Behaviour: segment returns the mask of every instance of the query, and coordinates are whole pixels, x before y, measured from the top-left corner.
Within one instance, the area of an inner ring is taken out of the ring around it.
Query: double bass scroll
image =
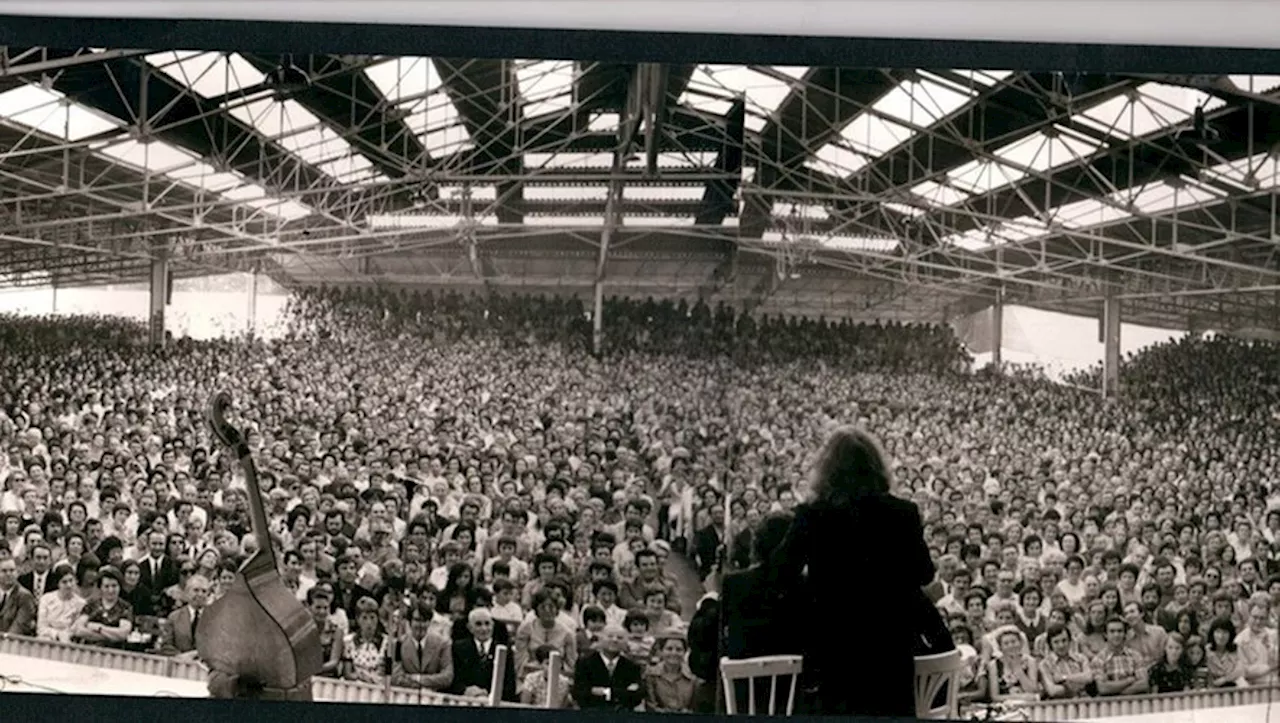
[[[269,533],[269,526],[251,452],[243,434],[225,419],[231,398],[224,392],[213,396],[208,412],[209,425],[221,443],[235,454],[243,470],[257,549],[241,566],[235,582],[225,594],[209,606],[201,616],[195,633],[197,650],[202,660],[218,675],[236,679],[240,691],[294,691],[310,681],[323,668],[323,653],[318,629],[312,616],[281,579]]]

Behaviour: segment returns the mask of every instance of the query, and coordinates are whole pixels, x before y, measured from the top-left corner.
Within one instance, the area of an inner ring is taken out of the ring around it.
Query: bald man
[[[452,656],[454,676],[450,692],[471,697],[483,697],[489,695],[492,683],[497,647],[494,637],[494,620],[488,608],[476,608],[469,613],[466,625],[471,637],[454,641],[452,645]],[[516,676],[513,657],[509,652],[506,659],[503,684],[502,700],[514,702],[518,699],[516,692]]]
[[[626,642],[626,632],[619,625],[607,625],[601,632],[596,650],[580,658],[575,668],[572,689],[574,700],[582,710],[594,709],[607,710],[633,710],[643,702],[645,694],[642,681],[643,672],[639,665],[622,655]]]

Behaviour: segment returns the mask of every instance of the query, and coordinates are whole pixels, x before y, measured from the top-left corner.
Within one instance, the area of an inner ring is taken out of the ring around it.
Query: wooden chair
[[[915,661],[915,679],[916,717],[920,719],[954,719],[959,717],[958,697],[960,685],[959,675],[965,665],[959,650],[954,650],[943,653],[925,656],[916,656]],[[945,684],[945,705],[935,708],[935,700]]]
[[[803,668],[803,657],[798,655],[778,655],[735,660],[723,657],[720,662],[720,671],[727,715],[738,715],[738,702],[735,682],[746,681],[748,704],[747,715],[759,715],[756,699],[756,684],[766,677],[770,679],[768,710],[766,715],[777,715],[778,679],[785,677],[790,679],[784,716],[792,716],[800,675]]]

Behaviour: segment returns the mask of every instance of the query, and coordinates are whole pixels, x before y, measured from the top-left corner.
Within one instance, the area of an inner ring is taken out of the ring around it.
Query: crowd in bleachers
[[[966,352],[945,327],[749,318],[700,304],[612,299],[606,303],[604,353],[593,355],[589,309],[576,299],[320,290],[297,296],[283,340],[176,343],[157,351],[138,347],[144,331],[131,323],[90,317],[0,320],[0,631],[193,657],[195,617],[234,581],[238,562],[255,548],[238,466],[212,439],[202,416],[214,392],[229,391],[256,455],[284,579],[316,617],[326,649],[325,675],[384,684],[388,657],[392,684],[473,696],[486,694],[492,644],[513,647],[507,699],[538,700],[545,690],[550,652],[557,651],[568,681],[591,650],[632,661],[641,683],[634,696],[606,706],[690,711],[706,689],[687,664],[687,622],[724,541],[803,497],[806,463],[834,423],[864,424],[884,441],[901,493],[920,504],[940,574],[934,597],[967,661],[964,696],[974,701],[1117,694],[1275,682],[1280,601],[1280,354],[1274,346],[1192,338],[1142,352],[1124,367],[1125,395],[1116,401],[1026,375],[968,374]],[[568,688],[564,705],[601,705],[589,689]],[[851,595],[875,581],[849,581]]]

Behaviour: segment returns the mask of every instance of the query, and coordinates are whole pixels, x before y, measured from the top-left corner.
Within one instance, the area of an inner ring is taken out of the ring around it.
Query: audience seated
[[[282,574],[322,627],[329,676],[383,683],[389,654],[394,685],[487,695],[485,646],[511,644],[507,698],[541,702],[550,652],[560,651],[568,705],[600,705],[574,678],[621,631],[617,654],[641,669],[633,707],[685,709],[684,681],[714,682],[717,625],[703,624],[718,602],[697,603],[726,543],[749,539],[766,517],[789,514],[801,500],[806,463],[837,424],[862,424],[882,440],[900,494],[918,505],[938,575],[929,591],[967,661],[963,697],[974,702],[1015,696],[1072,697],[1275,681],[1280,588],[1280,353],[1273,344],[1187,337],[1125,359],[1122,398],[1109,402],[1079,387],[1097,387],[1099,370],[1086,370],[1059,386],[1029,371],[972,374],[963,348],[946,327],[744,316],[726,307],[651,300],[607,299],[604,349],[593,356],[588,307],[570,298],[318,289],[298,293],[281,340],[177,341],[161,351],[147,348],[145,327],[127,320],[91,317],[0,317],[5,369],[0,394],[0,631],[177,655],[193,651],[180,623],[198,607],[203,577],[212,601],[229,585],[253,541],[240,471],[204,425],[204,407],[214,391],[230,391],[258,461]],[[830,619],[857,639],[877,621]]]

